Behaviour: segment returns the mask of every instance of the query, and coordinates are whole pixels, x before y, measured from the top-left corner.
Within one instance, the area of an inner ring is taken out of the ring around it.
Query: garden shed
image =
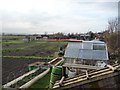
[[[89,41],[75,42],[69,42],[67,46],[65,51],[64,58],[66,63],[73,63],[88,64],[97,65],[99,61],[100,64],[102,62],[107,63],[108,59],[109,61],[107,47],[106,43],[98,40],[91,40],[93,41]]]

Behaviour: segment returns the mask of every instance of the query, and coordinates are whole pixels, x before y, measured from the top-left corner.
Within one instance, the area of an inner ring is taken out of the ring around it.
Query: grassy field
[[[58,52],[59,51],[59,47],[63,45],[65,45],[68,43],[66,42],[56,42],[40,41],[33,41],[26,43],[21,40],[16,40],[12,41],[14,40],[8,40],[10,41],[5,42],[7,41],[3,41],[2,44],[2,55],[5,56],[35,56],[46,57],[50,58],[48,57],[54,57],[55,52]]]

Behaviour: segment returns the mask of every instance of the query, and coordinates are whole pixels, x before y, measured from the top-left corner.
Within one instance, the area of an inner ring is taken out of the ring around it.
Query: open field
[[[38,61],[47,62],[56,57],[56,54],[55,53],[59,51],[60,46],[66,45],[68,43],[66,42],[58,42],[42,41],[35,41],[25,42],[21,39],[23,39],[23,36],[14,36],[16,37],[10,36],[6,36],[8,37],[3,37],[2,48],[2,67],[3,71],[2,76],[3,80],[2,78],[3,85],[4,84],[18,77],[28,71],[27,67],[28,65],[28,64]]]
[[[59,51],[59,48],[60,46],[65,44],[65,42],[54,42],[40,41],[34,41],[27,43],[25,43],[21,41],[17,42],[19,41],[14,42],[16,41],[12,42],[14,41],[10,42],[4,42],[2,43],[3,47],[3,52],[2,50],[3,56],[53,56],[55,52]]]

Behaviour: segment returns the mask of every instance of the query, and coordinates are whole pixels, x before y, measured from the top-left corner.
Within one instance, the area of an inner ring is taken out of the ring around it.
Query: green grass
[[[28,43],[25,43],[21,41],[17,41],[16,39],[15,41],[8,41],[8,42],[3,42],[3,48],[2,48],[2,52],[4,56],[8,56],[11,55],[12,56],[13,53],[13,57],[15,55],[16,52],[19,53],[19,52],[23,52],[24,53],[24,51],[27,51],[28,50],[32,52],[32,51],[36,51],[37,52],[37,50],[41,51],[46,53],[47,52],[49,51],[52,52],[51,55],[48,56],[53,56],[54,54],[53,54],[54,52],[58,52],[59,51],[59,48],[60,46],[65,45],[67,44],[67,42],[32,41]],[[12,54],[9,53],[12,53]],[[46,54],[47,55],[47,54]]]
[[[45,88],[49,88],[50,78],[51,73],[49,71],[49,73],[44,76],[44,77],[40,79],[29,88],[41,88],[41,89]]]
[[[26,36],[2,36],[2,40],[19,40],[24,38]]]
[[[51,60],[56,57],[57,57],[57,56],[56,52],[60,52],[59,51],[60,46],[67,45],[68,42],[63,42],[57,41],[59,42],[49,41],[41,41],[37,40],[31,41],[27,43],[23,42],[21,37],[16,37],[19,39],[17,40],[13,40],[3,41],[2,44],[3,45],[2,50],[2,56],[0,57],[5,58],[9,58],[13,59],[11,58],[18,59],[20,58],[25,59],[44,59]]]
[[[9,41],[5,41],[7,42],[3,41],[2,44],[19,44],[24,42],[21,40],[11,40]]]
[[[2,58],[13,58],[17,59],[21,58],[26,59],[46,59],[50,60],[54,58],[52,57],[46,57],[34,56],[2,56]]]

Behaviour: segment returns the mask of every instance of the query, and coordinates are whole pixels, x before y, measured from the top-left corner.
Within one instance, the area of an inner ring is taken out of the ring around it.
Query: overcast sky
[[[2,32],[7,33],[33,34],[36,33],[46,33],[44,32],[51,33],[61,32],[68,33],[82,33],[90,31],[97,32],[105,30],[107,27],[108,18],[109,19],[114,18],[118,16],[118,3],[116,3],[120,0],[84,0],[84,2],[81,0],[2,0],[0,4],[0,13],[1,11],[0,18],[0,23],[2,27]]]

